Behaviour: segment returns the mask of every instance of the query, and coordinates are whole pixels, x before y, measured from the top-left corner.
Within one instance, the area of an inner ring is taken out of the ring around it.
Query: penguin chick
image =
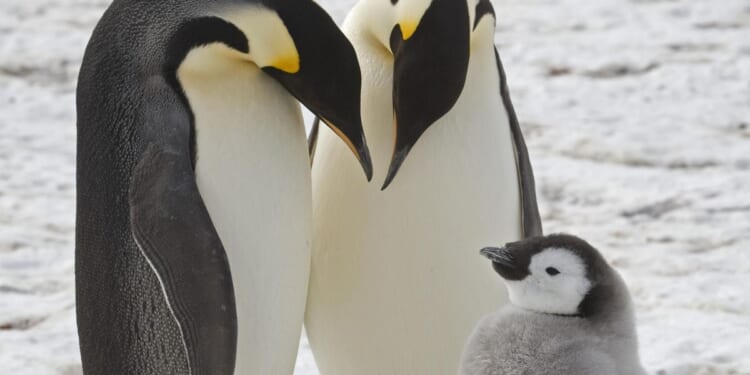
[[[627,287],[617,272],[610,266],[596,249],[583,240],[571,235],[556,234],[507,244],[501,248],[483,248],[481,254],[492,260],[493,269],[505,280],[511,304],[481,320],[470,337],[461,361],[460,375],[511,375],[515,374],[534,375],[634,375],[646,374],[639,360],[634,314]]]

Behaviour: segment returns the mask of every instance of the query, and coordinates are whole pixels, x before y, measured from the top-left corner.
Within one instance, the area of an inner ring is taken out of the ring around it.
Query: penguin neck
[[[351,42],[357,54],[362,74],[362,112],[363,128],[367,138],[374,168],[373,182],[383,181],[390,160],[393,149],[395,133],[392,94],[394,61],[390,51],[380,44],[373,35],[362,27],[362,22],[357,15],[362,12],[358,10],[359,4],[344,23],[343,28],[344,33]]]
[[[500,93],[500,81],[491,37],[472,40],[471,55],[464,88],[458,100],[448,112],[429,127],[416,143],[402,168],[410,169],[409,165],[414,163],[415,156],[422,148],[425,153],[436,153],[471,156],[477,156],[491,148],[502,147],[507,151],[506,155],[514,164],[510,166],[515,168],[514,148],[509,123]],[[362,113],[363,125],[373,160],[375,185],[383,181],[392,157],[396,131],[392,96],[394,60],[389,50],[377,42],[373,34],[363,28],[355,12],[343,25],[343,31],[352,43],[361,63],[362,77]],[[402,169],[399,175],[409,173]],[[480,163],[472,166],[480,169]],[[395,183],[401,176],[396,176]],[[511,183],[516,183],[515,177]]]
[[[242,175],[262,173],[269,178],[280,173],[289,173],[278,169],[291,165],[308,164],[305,149],[306,142],[303,122],[299,105],[283,87],[251,62],[236,58],[235,52],[222,44],[213,44],[191,50],[177,71],[178,79],[185,93],[194,116],[196,174],[199,184],[208,185],[207,176],[222,173],[233,180],[243,180]],[[255,175],[253,185],[259,188],[272,181],[262,181]],[[201,192],[203,196],[211,195],[211,191]],[[301,171],[303,176],[310,174]]]
[[[309,265],[309,242],[311,238],[311,196],[309,160],[302,117],[299,106],[292,96],[279,84],[252,63],[232,58],[223,45],[214,44],[192,50],[178,69],[177,75],[194,116],[195,146],[195,174],[199,191],[227,254],[232,275],[238,319],[237,373],[291,373],[286,354],[295,351],[300,330]],[[276,367],[260,368],[269,363]]]

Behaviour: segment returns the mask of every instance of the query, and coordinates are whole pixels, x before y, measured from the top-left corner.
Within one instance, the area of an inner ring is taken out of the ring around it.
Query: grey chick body
[[[640,375],[646,373],[640,362],[634,314],[627,287],[619,276],[594,249],[580,239],[565,235],[553,235],[506,245],[505,251],[509,250],[515,267],[525,267],[528,274],[503,272],[503,266],[492,260],[495,268],[507,281],[512,304],[484,317],[478,324],[468,341],[461,363],[460,375],[559,375],[564,374],[587,375]],[[592,282],[578,302],[575,311],[544,312],[547,306],[539,307],[527,301],[535,297],[527,286],[523,293],[517,292],[521,283],[532,283],[533,288],[545,288],[545,283],[559,281],[560,270],[566,266],[556,262],[566,263],[568,255],[579,258],[584,268],[583,275]],[[562,256],[543,259],[539,262],[533,259],[547,249],[556,249]],[[543,274],[536,278],[530,266],[539,269],[556,271],[555,275]],[[529,241],[537,248],[516,246]],[[574,245],[576,249],[568,251]]]

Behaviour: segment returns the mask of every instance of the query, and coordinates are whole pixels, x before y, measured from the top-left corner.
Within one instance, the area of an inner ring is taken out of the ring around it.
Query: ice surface
[[[746,0],[494,0],[499,25],[496,40],[508,74],[511,92],[526,135],[538,181],[539,197],[547,232],[566,231],[581,235],[603,250],[629,283],[637,308],[642,357],[653,374],[750,374],[750,100],[750,3]],[[73,263],[75,132],[74,94],[76,73],[89,34],[109,0],[1,0],[0,5],[0,374],[80,374],[74,314]],[[296,375],[318,374],[308,346],[303,339]],[[350,0],[320,0],[339,23],[354,2]]]

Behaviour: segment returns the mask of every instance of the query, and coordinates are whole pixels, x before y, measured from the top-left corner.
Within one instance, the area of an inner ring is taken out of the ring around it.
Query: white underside
[[[358,34],[347,31],[358,53],[363,74],[363,120],[375,168],[373,183],[367,184],[356,160],[331,131],[321,127],[313,169],[313,205],[314,228],[312,269],[305,326],[322,375],[378,374],[397,375],[456,375],[463,347],[473,328],[482,316],[497,309],[508,301],[504,284],[478,251],[483,247],[520,239],[519,190],[515,158],[507,116],[500,100],[497,67],[492,49],[474,50],[464,93],[450,113],[429,128],[410,153],[393,183],[386,191],[380,191],[391,156],[394,138],[391,98],[392,65],[381,63],[383,51],[368,50]]]
[[[304,312],[310,261],[311,215],[310,173],[302,118],[298,104],[282,87],[251,63],[227,59],[225,46],[213,45],[191,53],[179,69],[179,77],[195,115],[197,156],[196,175],[199,190],[228,255],[235,291],[239,329],[236,374],[292,374]]]

